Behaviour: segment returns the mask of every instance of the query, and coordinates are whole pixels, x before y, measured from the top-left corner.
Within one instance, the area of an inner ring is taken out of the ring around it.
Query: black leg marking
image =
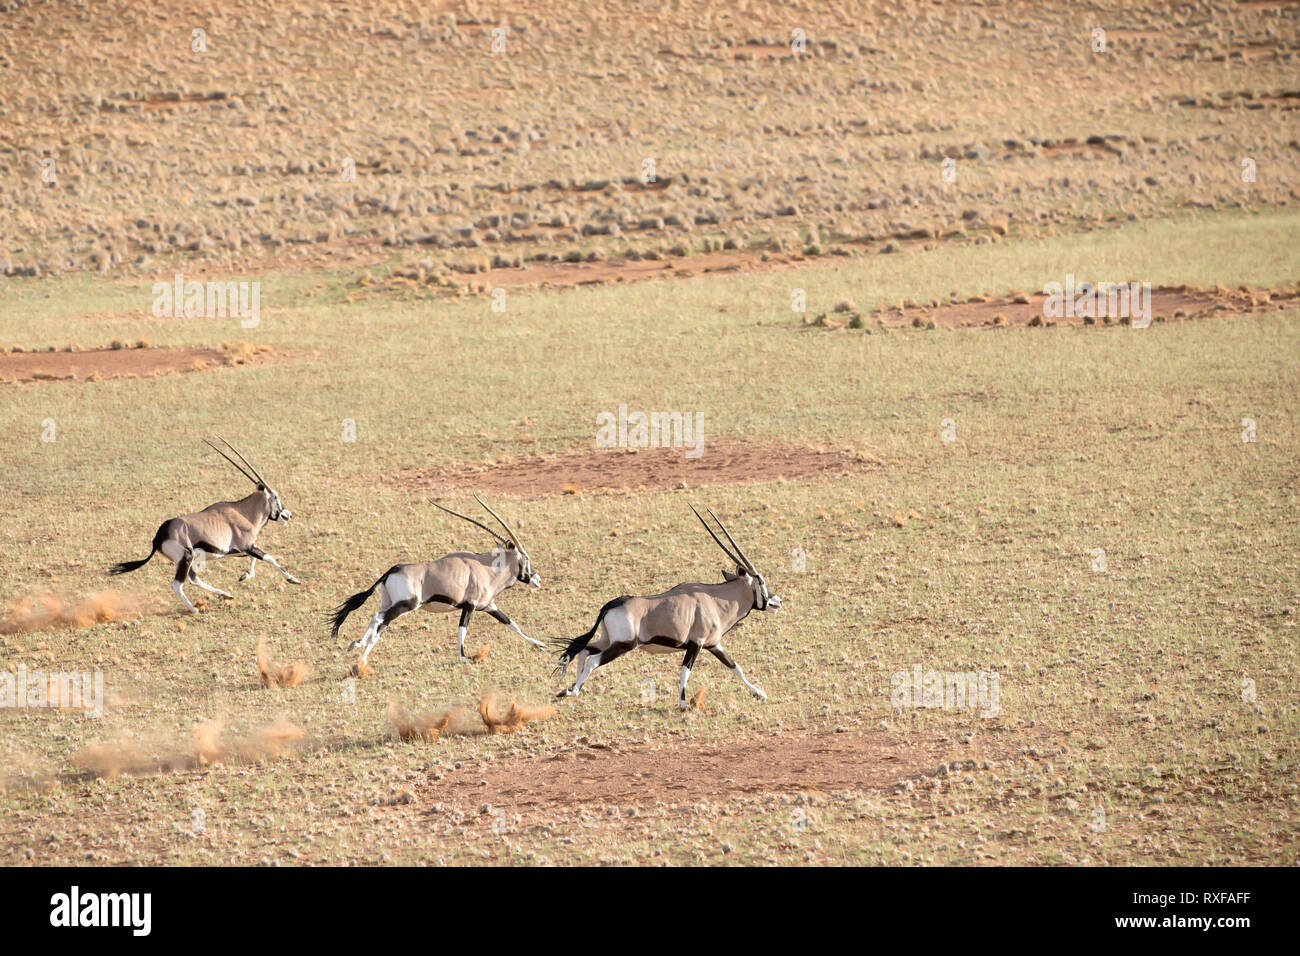
[[[685,647],[684,642],[671,637],[656,636],[643,643],[653,645],[674,648],[681,648]]]
[[[690,644],[687,648],[684,656],[682,666],[688,670],[692,668],[698,655],[700,648],[699,644]],[[684,708],[686,702],[686,687],[684,682],[680,694],[681,703]]]
[[[596,668],[603,666],[613,660],[634,649],[635,643],[626,643],[618,645],[612,645],[608,648],[600,653],[600,660]]]
[[[459,621],[459,627],[463,627],[467,628],[469,621],[474,609],[471,605],[465,604],[467,605],[461,605],[461,613]]]
[[[190,551],[186,551],[177,565],[175,577],[176,582],[183,584],[188,580],[193,561],[193,553]]]
[[[489,608],[486,612],[488,615],[497,621],[509,627],[512,623],[511,619],[505,614],[498,609],[493,608]]]
[[[418,606],[418,601],[414,597],[392,604],[385,613],[380,626],[380,630],[384,629],[394,620],[398,617],[414,609]]]
[[[725,666],[733,670],[736,668],[736,662],[727,653],[720,648],[714,647],[709,649],[712,654]]]

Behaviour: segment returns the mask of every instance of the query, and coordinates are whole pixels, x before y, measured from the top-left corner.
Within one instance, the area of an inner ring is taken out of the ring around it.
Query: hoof
[[[302,581],[290,575],[287,579],[291,584],[301,585]]]
[[[240,575],[238,580],[242,582],[250,579],[254,576],[249,572],[245,572]]]

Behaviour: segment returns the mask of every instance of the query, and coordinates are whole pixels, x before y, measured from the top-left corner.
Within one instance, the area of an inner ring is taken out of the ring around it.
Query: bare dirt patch
[[[519,289],[562,289],[660,279],[685,279],[743,273],[750,274],[792,268],[818,258],[814,256],[776,254],[755,250],[696,253],[684,248],[680,256],[671,257],[656,253],[654,258],[612,257],[595,261],[533,261],[517,266],[489,265],[486,259],[475,267],[463,262],[449,272],[426,271],[415,267],[395,269],[386,276],[363,275],[358,281],[359,288],[348,296],[348,301],[355,302],[368,297],[368,289],[396,292],[426,288],[442,295],[485,294],[496,288]]]
[[[989,740],[977,755],[936,733],[905,738],[885,732],[871,734],[810,730],[724,742],[673,742],[650,744],[590,744],[573,751],[498,759],[432,780],[417,788],[417,802],[435,802],[520,810],[562,805],[604,806],[631,803],[643,807],[659,802],[675,803],[767,793],[881,790],[944,773],[983,769],[986,762],[1005,760],[1022,744]]]
[[[251,346],[240,344],[215,348],[179,347],[139,347],[52,351],[0,353],[0,382],[95,381],[119,378],[141,378],[168,374],[263,363],[281,357],[267,346]]]
[[[686,458],[682,448],[652,448],[635,451],[613,450],[570,452],[514,458],[478,466],[433,467],[367,478],[367,483],[380,483],[401,488],[426,488],[446,492],[470,491],[532,496],[641,490],[654,487],[687,488],[715,484],[806,479],[822,475],[838,476],[880,463],[878,459],[853,451],[754,441],[730,441],[706,443],[699,458]]]
[[[1044,304],[1049,297],[1041,293],[1001,296],[977,296],[966,300],[943,303],[936,300],[926,304],[910,303],[874,312],[863,322],[865,326],[971,328],[1104,325],[1130,322],[1128,318],[1066,316],[1044,317]],[[1284,309],[1295,305],[1300,298],[1300,283],[1293,287],[1231,289],[1221,286],[1206,290],[1183,286],[1157,288],[1151,291],[1151,315],[1156,322],[1204,318],[1219,315],[1245,315]],[[857,313],[819,314],[803,323],[806,328],[851,328]]]

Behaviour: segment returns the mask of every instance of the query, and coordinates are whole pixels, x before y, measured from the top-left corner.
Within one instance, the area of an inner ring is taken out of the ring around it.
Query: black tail
[[[351,596],[331,612],[328,621],[332,624],[331,635],[337,639],[341,627],[348,616],[364,604],[379,585],[397,567],[394,566],[380,576],[370,587]]]
[[[569,641],[558,639],[551,641],[552,646],[564,648],[551,675],[558,677],[564,673],[569,663],[586,647],[590,640],[599,628],[604,616],[610,611],[620,606],[628,600],[629,596],[625,595],[607,602],[600,610],[595,622],[590,630]]]
[[[147,564],[160,549],[162,544],[167,538],[166,530],[170,520],[163,523],[157,531],[153,540],[151,553],[144,559],[137,561],[120,562],[109,568],[108,573],[114,575],[118,575],[135,571]]]

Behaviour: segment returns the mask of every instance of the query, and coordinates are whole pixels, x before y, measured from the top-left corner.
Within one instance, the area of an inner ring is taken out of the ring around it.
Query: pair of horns
[[[509,541],[513,542],[516,547],[522,550],[522,542],[516,532],[488,505],[475,495],[475,499],[502,527],[506,532],[508,537],[504,538],[494,530],[476,519],[466,516],[447,508],[435,501],[431,503],[445,512],[475,525],[493,536],[500,544],[504,545]]]
[[[759,576],[759,573],[747,556],[714,513],[709,509],[705,509],[716,523],[735,550],[735,554],[725,545],[705,519],[700,514],[692,504],[692,510],[718,545],[736,565],[743,568],[755,576]]]
[[[203,441],[220,454],[247,478],[259,487],[269,487],[268,483],[263,479],[251,463],[226,440],[218,436],[219,440],[223,442],[247,466],[247,470],[214,444],[206,439]]]

